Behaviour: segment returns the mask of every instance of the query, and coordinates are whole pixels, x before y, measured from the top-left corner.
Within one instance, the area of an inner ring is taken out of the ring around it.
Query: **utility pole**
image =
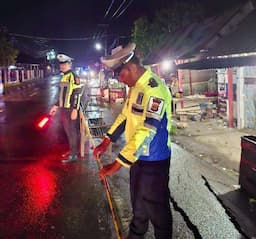
[[[107,39],[108,41],[107,36],[108,38],[107,33],[107,29],[109,25],[110,24],[98,24],[98,26],[103,28],[104,30],[104,38],[105,36],[104,43],[104,55],[106,56],[108,53],[107,48],[108,50],[108,43]]]
[[[109,24],[104,24],[104,23],[102,24],[98,24],[98,26],[104,29],[104,34],[103,36],[105,37],[104,42],[104,56],[107,56],[108,52],[108,41],[107,37],[108,37],[107,33],[107,29],[109,26]],[[105,79],[105,74],[104,76],[104,80],[107,84],[108,92],[108,102],[110,102],[110,95],[109,82],[109,78]],[[102,85],[102,83],[103,79],[100,79],[100,85]],[[105,83],[104,81],[104,86],[105,84]]]

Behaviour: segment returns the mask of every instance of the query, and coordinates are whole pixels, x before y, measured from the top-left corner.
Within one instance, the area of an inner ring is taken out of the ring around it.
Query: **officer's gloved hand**
[[[54,116],[55,115],[58,108],[59,107],[55,105],[53,106],[52,107],[50,110],[49,114],[52,116]]]
[[[76,120],[78,116],[78,112],[77,109],[72,109],[71,114],[71,120]]]
[[[101,180],[104,180],[106,176],[111,175],[115,173],[120,169],[122,165],[117,161],[115,159],[115,161],[107,165],[105,165],[101,168],[99,172],[99,177],[100,175]]]
[[[104,137],[103,141],[96,147],[95,148],[93,152],[94,157],[97,158],[101,156],[101,154],[105,152],[107,148],[111,141],[109,137]]]

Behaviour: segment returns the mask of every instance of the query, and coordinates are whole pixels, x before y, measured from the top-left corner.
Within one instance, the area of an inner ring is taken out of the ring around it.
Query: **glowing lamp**
[[[36,126],[38,127],[36,128],[42,129],[46,127],[46,125],[47,127],[50,121],[50,116],[44,116],[42,117],[38,120]]]
[[[170,60],[164,60],[161,65],[162,70],[167,71],[169,71],[171,69],[171,65],[172,61]]]

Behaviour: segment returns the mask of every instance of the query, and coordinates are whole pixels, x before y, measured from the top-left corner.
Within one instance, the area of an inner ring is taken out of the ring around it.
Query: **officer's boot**
[[[62,158],[66,158],[70,155],[70,151],[68,151],[64,152],[61,156]]]
[[[68,163],[77,161],[78,157],[77,155],[69,155],[69,156],[66,160],[62,160],[62,163]]]

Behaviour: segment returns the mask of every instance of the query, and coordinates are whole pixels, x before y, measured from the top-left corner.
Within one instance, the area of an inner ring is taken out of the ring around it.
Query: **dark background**
[[[0,25],[4,26],[10,34],[15,45],[24,53],[38,58],[45,55],[45,50],[53,48],[59,53],[64,53],[69,55],[74,58],[76,63],[82,65],[89,64],[99,58],[104,52],[97,52],[94,48],[95,41],[101,41],[102,44],[106,44],[105,37],[107,34],[107,45],[109,49],[118,44],[125,44],[130,41],[131,31],[134,20],[144,15],[152,16],[156,10],[170,6],[173,1],[169,0],[90,0],[58,1],[50,0],[37,1],[27,0],[17,1],[7,1],[1,6]],[[197,2],[204,5],[208,15],[220,14],[224,10],[232,7],[239,2],[246,2],[246,0],[182,0],[186,2],[193,4]],[[117,11],[120,5],[120,10]]]

